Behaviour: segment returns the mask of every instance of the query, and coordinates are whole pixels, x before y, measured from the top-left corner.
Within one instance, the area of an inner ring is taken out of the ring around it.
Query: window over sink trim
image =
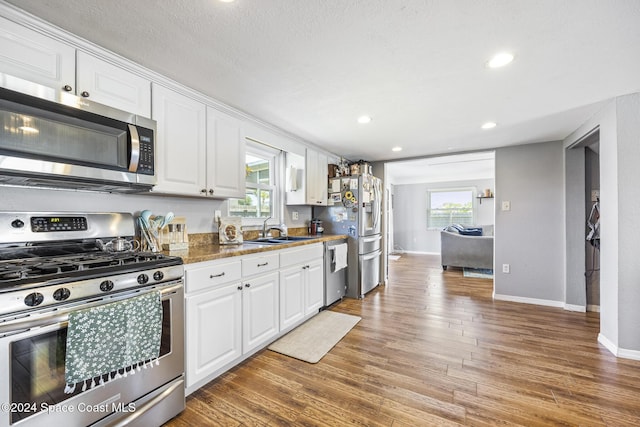
[[[235,198],[228,201],[228,215],[233,216],[241,216],[243,225],[252,226],[262,225],[269,216],[268,224],[279,224],[282,217],[282,197],[280,189],[282,180],[281,176],[283,157],[283,151],[252,140],[246,140],[246,157],[245,166],[246,170],[245,199]]]

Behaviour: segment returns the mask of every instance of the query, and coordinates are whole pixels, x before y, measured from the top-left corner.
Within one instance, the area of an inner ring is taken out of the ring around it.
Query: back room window
[[[473,197],[475,190],[469,187],[464,189],[429,190],[427,193],[427,229],[441,229],[451,224],[455,224],[470,225],[474,224]]]

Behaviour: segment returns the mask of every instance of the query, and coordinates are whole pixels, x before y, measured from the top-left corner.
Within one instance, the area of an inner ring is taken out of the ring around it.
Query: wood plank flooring
[[[453,269],[443,272],[438,257],[404,254],[398,261],[390,261],[390,283],[373,291],[363,300],[347,299],[330,309],[361,316],[363,320],[317,364],[309,364],[265,349],[188,397],[186,411],[166,424],[171,427],[193,426],[452,426],[457,425],[480,426],[511,425],[536,426],[640,426],[640,362],[616,358],[596,342],[599,329],[599,314],[568,312],[561,309],[492,300],[492,280],[464,278],[461,270]]]

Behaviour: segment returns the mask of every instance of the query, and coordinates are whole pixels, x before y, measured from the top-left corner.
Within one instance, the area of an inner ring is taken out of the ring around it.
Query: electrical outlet
[[[503,264],[502,267],[502,272],[504,273],[508,273],[506,274],[510,273],[510,264]]]
[[[297,220],[299,219],[299,215],[298,211],[293,211],[292,214],[292,220]]]
[[[593,190],[591,190],[591,202],[595,202],[599,201],[599,190],[597,189]]]
[[[502,201],[501,207],[502,211],[510,211],[510,201]]]
[[[219,210],[215,210],[214,213],[214,218],[216,223],[219,223],[221,219],[221,211]]]

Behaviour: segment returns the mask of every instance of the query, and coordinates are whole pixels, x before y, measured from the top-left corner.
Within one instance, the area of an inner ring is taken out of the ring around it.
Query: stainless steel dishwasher
[[[343,298],[346,292],[348,277],[347,273],[349,267],[342,268],[336,271],[336,265],[335,261],[336,255],[336,246],[347,243],[347,238],[338,240],[328,241],[324,243],[324,265],[325,269],[324,290],[324,306],[326,307]]]

